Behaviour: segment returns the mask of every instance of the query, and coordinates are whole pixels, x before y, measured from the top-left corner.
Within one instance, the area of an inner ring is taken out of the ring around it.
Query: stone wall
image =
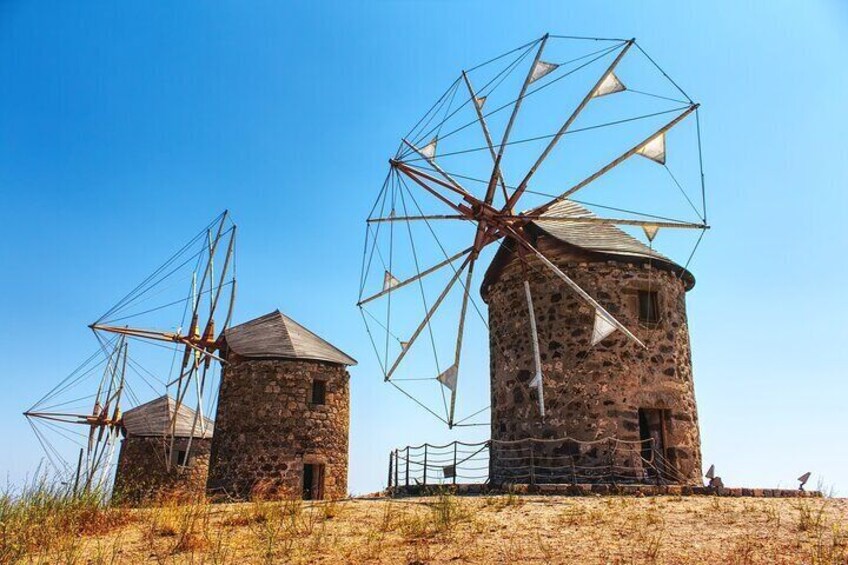
[[[349,414],[349,376],[345,366],[315,361],[231,359],[223,371],[216,418],[208,488],[214,495],[245,499],[256,491],[269,496],[301,496],[303,487],[303,464],[308,463],[325,465],[324,498],[339,498],[347,495]],[[311,390],[314,377],[326,381],[326,404],[311,405]]]
[[[212,438],[201,439],[195,438],[192,442],[187,465],[166,465],[166,455],[168,451],[168,439],[161,437],[143,437],[129,436],[122,441],[113,491],[113,500],[120,504],[140,505],[166,497],[190,498],[204,495],[205,491]],[[186,450],[188,438],[175,438],[172,461],[176,461],[177,453]]]
[[[648,346],[643,350],[618,331],[594,347],[590,347],[594,310],[534,258],[529,258],[528,275],[536,314],[544,382],[546,419],[540,417],[535,390],[528,388],[534,366],[527,307],[521,265],[515,258],[507,262],[498,276],[483,291],[489,307],[491,366],[491,436],[497,440],[516,440],[530,437],[548,439],[569,437],[585,442],[611,437],[626,441],[640,441],[639,408],[666,409],[666,455],[680,484],[700,484],[701,466],[700,443],[685,305],[685,284],[671,271],[644,263],[607,260],[563,245],[543,236],[537,243],[543,252]],[[610,462],[626,467],[641,466],[638,450],[626,449],[612,454],[604,441],[597,448],[576,453],[578,464],[598,465]],[[660,321],[652,327],[638,321],[638,290],[658,290]]]

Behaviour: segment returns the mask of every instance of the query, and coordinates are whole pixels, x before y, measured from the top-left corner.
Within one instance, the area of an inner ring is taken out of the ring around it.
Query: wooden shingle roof
[[[242,357],[249,358],[269,358],[315,360],[351,366],[358,364],[355,360],[325,340],[283,314],[278,309],[268,314],[234,327],[228,328],[223,335],[226,345],[231,351]]]
[[[667,257],[654,250],[615,225],[602,223],[587,223],[547,220],[543,217],[597,217],[590,210],[575,202],[565,199],[553,205],[539,218],[530,224],[531,231],[541,235],[548,236],[567,246],[581,250],[602,259],[616,259],[633,262],[643,262],[652,261],[655,267],[668,270],[675,273],[680,273],[688,291],[694,286],[695,280],[692,274]],[[508,240],[498,250],[485,275],[481,288],[481,294],[485,297],[489,288],[499,277],[502,270],[510,261],[514,253],[514,243]]]
[[[170,436],[171,424],[177,402],[167,394],[156,399],[126,411],[122,417],[123,425],[128,435],[146,437],[161,437]],[[189,408],[185,404],[181,404],[177,414],[176,426],[174,436],[179,437],[188,437],[192,435],[192,427],[194,423],[195,411]],[[199,419],[195,427],[194,437],[212,437],[214,425],[212,420],[205,418],[206,425],[205,436],[201,435],[201,428]]]
[[[545,232],[559,240],[586,250],[617,255],[626,255],[654,259],[674,264],[672,260],[655,251],[637,239],[612,224],[577,223],[538,220],[533,223]],[[555,204],[542,216],[561,217],[596,217],[590,210],[570,200],[564,199]]]

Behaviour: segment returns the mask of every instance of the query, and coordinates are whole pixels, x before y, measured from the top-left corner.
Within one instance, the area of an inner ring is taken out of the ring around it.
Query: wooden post
[[[409,473],[410,453],[410,449],[408,445],[406,449],[405,473],[405,486],[408,487],[409,485]]]
[[[454,471],[452,479],[452,484],[456,484],[457,475],[458,471],[457,466],[457,443],[455,440],[454,443],[453,466]]]
[[[393,470],[393,458],[394,452],[390,451],[389,463],[388,468],[388,475],[387,486],[390,490],[392,488]]]
[[[428,453],[428,444],[424,443],[424,455],[423,478],[423,485],[425,485],[426,487],[427,481],[427,475]]]

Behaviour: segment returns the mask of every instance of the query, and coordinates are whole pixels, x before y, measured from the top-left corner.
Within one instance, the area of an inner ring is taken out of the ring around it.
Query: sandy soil
[[[39,559],[45,563],[399,563],[403,564],[470,563],[666,563],[671,564],[718,563],[831,563],[848,564],[848,499],[770,499],[698,497],[587,497],[583,498],[514,496],[470,497],[444,497],[391,499],[360,499],[314,504],[292,501],[218,505],[169,506],[133,511],[131,523],[107,534],[78,540]]]

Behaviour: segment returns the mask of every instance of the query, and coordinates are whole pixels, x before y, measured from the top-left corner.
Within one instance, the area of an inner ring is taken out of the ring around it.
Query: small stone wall
[[[201,439],[196,438],[192,441],[188,464],[184,466],[171,465],[169,470],[165,463],[170,441],[162,437],[143,437],[129,436],[122,441],[113,490],[113,501],[118,504],[141,505],[167,497],[190,498],[204,495],[207,476],[212,438]],[[179,451],[185,451],[188,443],[188,438],[176,438],[173,449],[174,461]]]
[[[483,293],[489,309],[491,376],[491,438],[500,440],[573,438],[584,442],[610,437],[626,441],[640,441],[639,408],[666,410],[666,456],[681,484],[700,484],[701,468],[700,441],[695,400],[685,302],[685,283],[668,270],[637,262],[615,261],[589,254],[542,236],[536,243],[542,252],[644,342],[648,349],[639,348],[618,331],[596,346],[590,347],[594,316],[591,308],[535,258],[529,258],[528,276],[536,314],[545,390],[546,418],[540,417],[535,390],[529,387],[534,365],[527,305],[523,284],[524,276],[518,259],[510,260]],[[580,454],[576,463],[591,466],[615,464],[629,469],[641,464],[641,458],[630,451],[612,453],[602,444],[596,450]],[[660,322],[649,326],[638,321],[638,291],[658,290]]]
[[[315,361],[237,359],[231,358],[223,371],[218,403],[208,485],[209,491],[216,496],[247,500],[253,493],[268,496],[301,496],[303,487],[303,464],[324,464],[324,498],[341,498],[347,495],[349,414],[349,376],[345,366]],[[326,404],[314,406],[310,403],[313,378],[326,381]]]

